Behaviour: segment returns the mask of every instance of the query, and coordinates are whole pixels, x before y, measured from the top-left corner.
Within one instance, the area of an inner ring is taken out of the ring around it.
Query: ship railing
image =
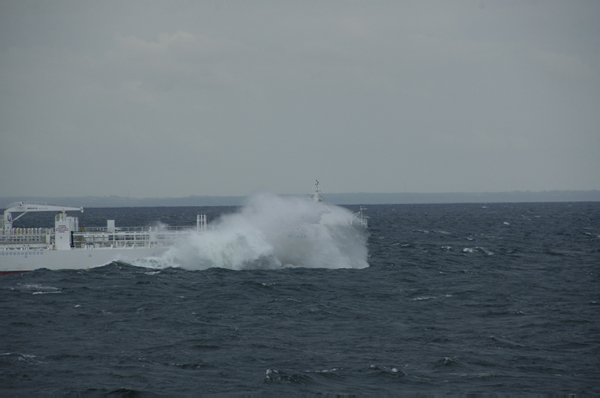
[[[100,232],[104,233],[109,232],[148,232],[150,229],[150,227],[117,227],[113,229],[115,230],[110,230],[106,227],[83,227],[81,232]]]
[[[43,234],[52,233],[54,229],[52,228],[11,228],[9,229],[0,229],[0,236],[15,235],[36,235]]]
[[[111,233],[134,232],[146,232],[155,231],[160,233],[164,231],[171,232],[185,232],[195,229],[191,226],[167,226],[163,227],[149,226],[147,227],[116,227],[110,230],[106,227],[83,227],[81,232],[94,232]]]
[[[48,245],[44,243],[30,243],[26,244],[9,244],[0,246],[0,252],[7,252],[35,250],[43,250],[48,249]]]
[[[119,247],[149,247],[168,246],[174,244],[177,239],[190,233],[196,229],[189,227],[172,227],[155,229],[155,227],[150,228],[146,227],[120,228],[108,231],[104,226],[100,228],[85,228],[80,232],[73,232],[73,247],[88,249],[98,248]]]
[[[49,242],[54,233],[54,229],[48,228],[12,228],[0,231],[0,245],[16,245],[39,244],[44,244]]]

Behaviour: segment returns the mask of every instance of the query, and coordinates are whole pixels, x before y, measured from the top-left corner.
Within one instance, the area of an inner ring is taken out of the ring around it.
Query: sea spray
[[[289,197],[282,197],[271,194],[260,194],[251,197],[239,212],[225,215],[210,225],[206,231],[195,232],[183,238],[164,254],[158,262],[165,267],[178,267],[194,270],[218,267],[236,270],[247,269],[273,269],[285,267],[330,268],[367,268],[367,233],[356,221],[354,215],[346,209],[323,203],[315,203],[307,198]]]

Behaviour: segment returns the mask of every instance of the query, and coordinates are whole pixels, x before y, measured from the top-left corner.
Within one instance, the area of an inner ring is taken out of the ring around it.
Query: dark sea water
[[[192,271],[179,268],[151,269],[116,263],[86,271],[39,271],[0,276],[0,394],[200,394],[228,395],[337,394],[376,395],[407,393],[519,393],[600,394],[600,203],[381,205],[367,207],[370,224],[368,269],[299,268],[234,270],[218,268]],[[106,218],[116,218],[119,226],[147,225],[158,220],[173,225],[194,224],[197,211],[206,211],[211,220],[236,208],[177,208],[86,209],[80,224],[104,226]],[[41,214],[28,218],[35,227],[48,215]]]

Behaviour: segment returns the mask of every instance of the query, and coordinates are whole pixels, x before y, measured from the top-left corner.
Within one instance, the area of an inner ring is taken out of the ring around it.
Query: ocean
[[[525,203],[382,205],[367,206],[369,233],[366,243],[356,242],[357,250],[345,247],[339,253],[317,243],[299,248],[292,242],[285,249],[307,254],[302,267],[265,261],[263,241],[252,241],[253,229],[236,241],[205,243],[187,251],[203,257],[200,249],[229,260],[219,263],[187,255],[185,262],[137,264],[116,263],[88,270],[40,271],[0,276],[1,329],[0,348],[0,394],[5,395],[55,394],[114,395],[155,394],[357,396],[406,394],[600,394],[600,202],[577,202],[573,203]],[[149,225],[158,222],[173,225],[194,225],[196,213],[205,212],[211,222],[225,215],[231,221],[245,212],[235,207],[156,207],[152,208],[86,209],[79,225],[104,226],[107,218],[116,219],[119,226]],[[21,218],[22,226],[52,226],[52,214],[37,213]],[[264,226],[278,233],[275,223]],[[346,206],[353,213],[359,206]]]

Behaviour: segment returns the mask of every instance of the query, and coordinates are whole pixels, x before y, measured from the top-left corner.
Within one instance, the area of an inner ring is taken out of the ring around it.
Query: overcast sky
[[[245,195],[264,190],[279,193],[308,194],[318,178],[324,193],[359,192],[487,192],[522,190],[600,190],[600,1],[500,1],[478,0],[450,1],[145,1],[0,1],[0,196],[58,196],[115,195],[137,197],[177,197],[193,195]]]

